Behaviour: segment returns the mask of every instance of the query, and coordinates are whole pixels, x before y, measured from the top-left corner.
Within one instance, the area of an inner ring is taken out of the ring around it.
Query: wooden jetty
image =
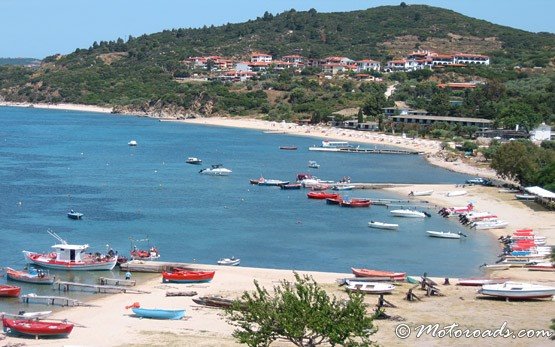
[[[59,305],[60,306],[77,306],[92,307],[96,307],[96,305],[88,304],[72,298],[56,296],[41,296],[34,294],[28,294],[20,296],[21,303],[32,304]]]
[[[149,261],[133,260],[128,262],[127,262],[120,265],[121,270],[125,271],[136,272],[143,272],[160,273],[164,271],[171,271],[175,268],[181,268],[189,270],[198,270],[199,268],[197,264],[183,263],[171,262]],[[206,270],[206,267],[203,267],[203,270]]]
[[[87,291],[85,290],[93,291],[99,293],[120,293],[143,294],[147,294],[151,292],[147,291],[139,290],[122,286],[106,285],[102,285],[88,284],[73,282],[57,281],[53,284],[58,290],[63,291],[78,290]]]
[[[104,285],[125,286],[135,286],[137,281],[133,280],[121,279],[113,278],[100,277],[98,280],[99,284]]]
[[[425,152],[407,150],[397,149],[386,149],[370,148],[350,147],[345,148],[340,148],[338,152],[343,153],[351,153],[374,154],[392,154],[413,155],[417,155],[422,154]]]

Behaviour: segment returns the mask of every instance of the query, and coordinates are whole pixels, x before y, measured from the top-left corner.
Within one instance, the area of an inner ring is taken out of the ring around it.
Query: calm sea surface
[[[322,201],[306,199],[306,190],[282,192],[279,188],[251,186],[248,179],[261,177],[294,181],[297,172],[311,172],[307,167],[308,160],[316,160],[322,168],[311,171],[320,178],[337,180],[349,175],[354,182],[461,183],[468,177],[431,166],[418,156],[374,155],[309,152],[308,146],[320,143],[315,139],[263,133],[259,131],[160,122],[151,119],[78,112],[0,107],[0,265],[21,268],[25,265],[21,250],[46,251],[57,241],[46,233],[49,228],[71,243],[89,243],[93,251],[106,251],[106,244],[127,255],[130,248],[129,238],[149,238],[159,249],[163,260],[214,264],[220,257],[239,256],[243,266],[348,272],[351,266],[400,271],[416,274],[463,276],[479,274],[479,264],[495,260],[491,249],[497,250],[495,239],[486,233],[466,230],[457,223],[441,218],[432,208],[432,218],[420,220],[391,217],[384,206],[373,206],[368,209],[350,209],[327,205]],[[462,241],[428,238],[424,230],[464,231],[470,236]],[[229,177],[212,177],[199,174],[199,169],[219,162],[234,172]],[[403,197],[380,191],[364,190],[347,193],[353,197],[402,199]],[[370,220],[399,223],[401,230],[394,232],[371,229],[366,226]],[[100,273],[57,273],[63,279],[91,281]],[[69,209],[84,213],[84,219],[79,222],[65,217]],[[197,166],[184,163],[188,156],[200,157],[205,165]],[[24,285],[24,292],[53,293],[49,287],[40,289]],[[278,150],[283,145],[298,145],[298,151]],[[0,309],[13,305],[18,301],[0,300]],[[133,139],[139,143],[138,147],[128,147],[127,142]]]

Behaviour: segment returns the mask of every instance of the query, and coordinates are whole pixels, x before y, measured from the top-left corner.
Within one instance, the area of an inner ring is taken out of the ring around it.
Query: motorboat
[[[445,217],[449,217],[464,214],[471,212],[474,208],[473,204],[469,203],[467,206],[463,207],[457,207],[443,208],[438,211],[438,213]]]
[[[259,181],[258,185],[263,186],[278,186],[285,185],[290,183],[289,181],[285,181],[274,179],[267,179],[261,178]]]
[[[555,293],[555,287],[534,284],[526,283],[505,282],[505,283],[483,285],[481,289],[478,291],[480,294],[506,298],[520,299],[551,298]]]
[[[163,283],[199,283],[210,282],[213,278],[215,274],[215,271],[192,271],[180,269],[174,269],[173,272],[162,272]]]
[[[390,280],[399,281],[404,281],[407,273],[393,272],[385,271],[368,269],[362,268],[351,268],[352,273],[357,277],[381,278],[386,278]]]
[[[551,272],[555,271],[555,263],[551,262],[531,262],[533,263],[529,263],[524,266],[526,268],[530,271],[542,271]]]
[[[371,205],[371,201],[368,199],[358,199],[352,198],[354,199],[344,200],[339,203],[340,206],[345,207],[368,207]]]
[[[297,146],[280,146],[279,149],[284,150],[297,150]]]
[[[464,190],[459,190],[457,191],[451,191],[446,193],[446,196],[449,197],[462,196],[468,194],[468,192]]]
[[[398,210],[394,210],[390,211],[391,215],[398,217],[415,218],[423,218],[430,217],[430,215],[424,212],[417,211],[415,210],[404,209],[400,209]]]
[[[478,177],[474,178],[468,179],[464,182],[467,184],[476,185],[490,185],[493,183],[489,180],[484,178]]]
[[[351,190],[357,187],[353,185],[335,185],[330,189],[335,190]]]
[[[54,269],[65,270],[85,271],[89,270],[112,270],[115,266],[117,262],[117,257],[113,255],[105,255],[98,253],[85,253],[89,246],[88,244],[81,245],[69,244],[55,233],[48,231],[50,235],[57,239],[61,243],[51,246],[55,251],[48,253],[39,253],[23,251],[26,260],[42,267]]]
[[[6,269],[6,276],[8,280],[28,283],[39,284],[43,284],[47,285],[52,284],[55,280],[55,276],[50,276],[50,274],[41,269],[37,269],[31,266],[27,271],[18,271],[8,267]]]
[[[30,319],[20,319],[14,320],[3,317],[2,321],[4,329],[7,333],[16,333],[24,335],[34,336],[36,338],[43,336],[47,336],[51,337],[56,336],[66,336],[70,334],[74,326],[72,323],[58,322],[42,321]]]
[[[487,278],[465,278],[463,279],[459,279],[457,285],[464,286],[478,286],[494,284],[498,284],[506,282],[510,280],[506,278],[491,278],[493,279]]]
[[[338,198],[339,196],[339,194],[334,193],[330,193],[322,191],[312,191],[307,193],[307,197],[311,199],[319,199],[321,200],[331,198]]]
[[[223,258],[219,259],[217,263],[218,265],[231,266],[238,266],[240,263],[240,259],[238,258],[233,257],[229,258]]]
[[[519,200],[527,200],[529,201],[537,199],[535,195],[525,194],[515,194],[515,198]]]
[[[200,165],[202,162],[202,160],[198,158],[194,157],[188,157],[186,161],[186,163],[196,165]]]
[[[155,308],[151,309],[144,308],[140,307],[140,303],[137,302],[132,305],[126,307],[128,310],[130,307],[135,315],[141,318],[145,318],[167,320],[177,320],[182,319],[185,315],[186,311],[183,309],[176,310],[160,309]]]
[[[299,183],[295,183],[293,184],[284,184],[280,185],[280,188],[284,190],[297,190],[301,188],[303,186]]]
[[[490,221],[481,221],[472,223],[471,227],[476,229],[477,230],[499,229],[508,227],[508,223],[501,220],[492,220]]]
[[[395,289],[394,285],[389,283],[371,282],[351,280],[347,280],[346,283],[347,284],[346,289],[348,291],[357,291],[369,294],[386,294],[390,293]]]
[[[128,145],[131,146],[137,146],[138,144],[136,140],[132,140],[128,142]]]
[[[456,239],[460,239],[462,235],[463,236],[466,237],[466,235],[460,232],[458,233],[447,232],[433,231],[427,231],[425,232],[429,235],[428,236],[437,238]]]
[[[350,148],[354,147],[347,142],[343,141],[329,141],[323,140],[321,146],[311,146],[309,147],[309,151],[317,151],[334,152],[338,152],[342,149]]]
[[[21,290],[21,288],[17,286],[7,285],[0,285],[0,297],[19,297]]]
[[[78,220],[82,219],[83,215],[83,213],[75,212],[74,210],[70,210],[70,212],[68,212],[67,217],[70,219]]]
[[[310,161],[309,160],[308,165],[309,168],[318,169],[320,168],[320,165],[315,161]]]
[[[326,203],[330,205],[339,205],[343,200],[342,196],[338,195],[337,197],[333,198],[326,198]]]
[[[434,190],[427,190],[425,191],[412,191],[407,195],[412,196],[429,196],[433,194]]]
[[[507,270],[512,266],[509,264],[504,264],[498,263],[500,264],[484,264],[480,266],[481,269],[485,271],[500,271]]]
[[[394,230],[398,229],[399,225],[397,224],[386,223],[380,222],[370,221],[368,224],[369,227],[374,228],[381,229]]]
[[[205,168],[200,170],[199,173],[207,175],[220,176],[226,176],[233,172],[232,171],[226,168],[224,168],[222,164],[214,164],[216,165],[211,165],[211,167],[209,168]]]

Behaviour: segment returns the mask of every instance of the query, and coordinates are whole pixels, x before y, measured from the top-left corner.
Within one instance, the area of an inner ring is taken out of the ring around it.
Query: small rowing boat
[[[0,285],[0,297],[19,297],[21,290],[21,288],[17,286],[5,285]]]
[[[381,229],[394,230],[398,229],[399,225],[397,224],[392,224],[380,222],[370,221],[368,224],[369,227],[374,228]]]
[[[41,336],[66,336],[70,334],[74,325],[69,323],[59,322],[39,321],[28,319],[14,320],[3,317],[2,322],[5,330],[9,333],[16,333],[33,336],[37,338]]]
[[[427,190],[425,191],[412,191],[407,195],[412,196],[430,196],[435,191],[433,190]]]
[[[480,294],[505,298],[522,299],[545,298],[551,298],[555,293],[555,287],[534,284],[524,283],[504,282],[506,283],[483,285],[481,289],[478,291]]]
[[[163,283],[199,283],[210,282],[213,278],[215,274],[215,271],[193,271],[176,269],[172,272],[162,272]]]
[[[182,309],[177,310],[157,309],[158,308],[153,309],[141,308],[140,303],[136,302],[134,304],[126,307],[128,310],[130,307],[135,315],[141,318],[145,318],[167,320],[177,320],[182,319],[185,315],[186,310]]]
[[[391,280],[402,281],[406,278],[406,273],[384,271],[376,270],[361,268],[351,268],[352,273],[357,277],[371,277],[388,278]]]
[[[351,280],[347,280],[346,283],[347,283],[346,290],[349,291],[358,291],[369,294],[384,294],[391,293],[395,288],[395,286],[389,283],[371,282]]]

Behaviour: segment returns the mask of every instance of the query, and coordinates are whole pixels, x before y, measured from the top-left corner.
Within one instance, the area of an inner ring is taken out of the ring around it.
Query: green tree
[[[370,335],[374,333],[373,316],[367,315],[362,293],[349,293],[349,301],[338,300],[335,296],[331,297],[309,276],[301,276],[295,272],[295,282],[281,281],[279,285],[274,287],[273,296],[256,281],[254,282],[256,290],[252,293],[246,292],[226,312],[229,322],[237,327],[233,335],[239,342],[251,346],[268,346],[277,339],[285,339],[297,346],[316,346],[320,344],[358,346],[367,346],[371,344]]]
[[[550,150],[546,150],[535,145],[529,141],[511,141],[500,146],[493,156],[491,165],[500,177],[517,181],[523,185],[539,184],[541,170],[549,170],[555,160],[555,151]]]
[[[359,108],[359,110],[357,114],[357,120],[359,124],[364,122],[364,116],[361,108]]]
[[[439,116],[443,116],[447,115],[450,109],[450,105],[449,100],[447,93],[443,92],[435,92],[432,96],[427,108],[428,111],[433,114]]]
[[[513,102],[506,107],[502,109],[499,119],[499,122],[505,127],[514,129],[518,125],[519,125],[527,130],[531,130],[542,121],[541,117],[536,113],[534,111],[530,105],[520,102]]]
[[[383,113],[382,108],[386,107],[387,101],[384,94],[379,91],[375,91],[370,93],[365,102],[362,108],[363,113],[367,116],[374,117],[378,116]]]

